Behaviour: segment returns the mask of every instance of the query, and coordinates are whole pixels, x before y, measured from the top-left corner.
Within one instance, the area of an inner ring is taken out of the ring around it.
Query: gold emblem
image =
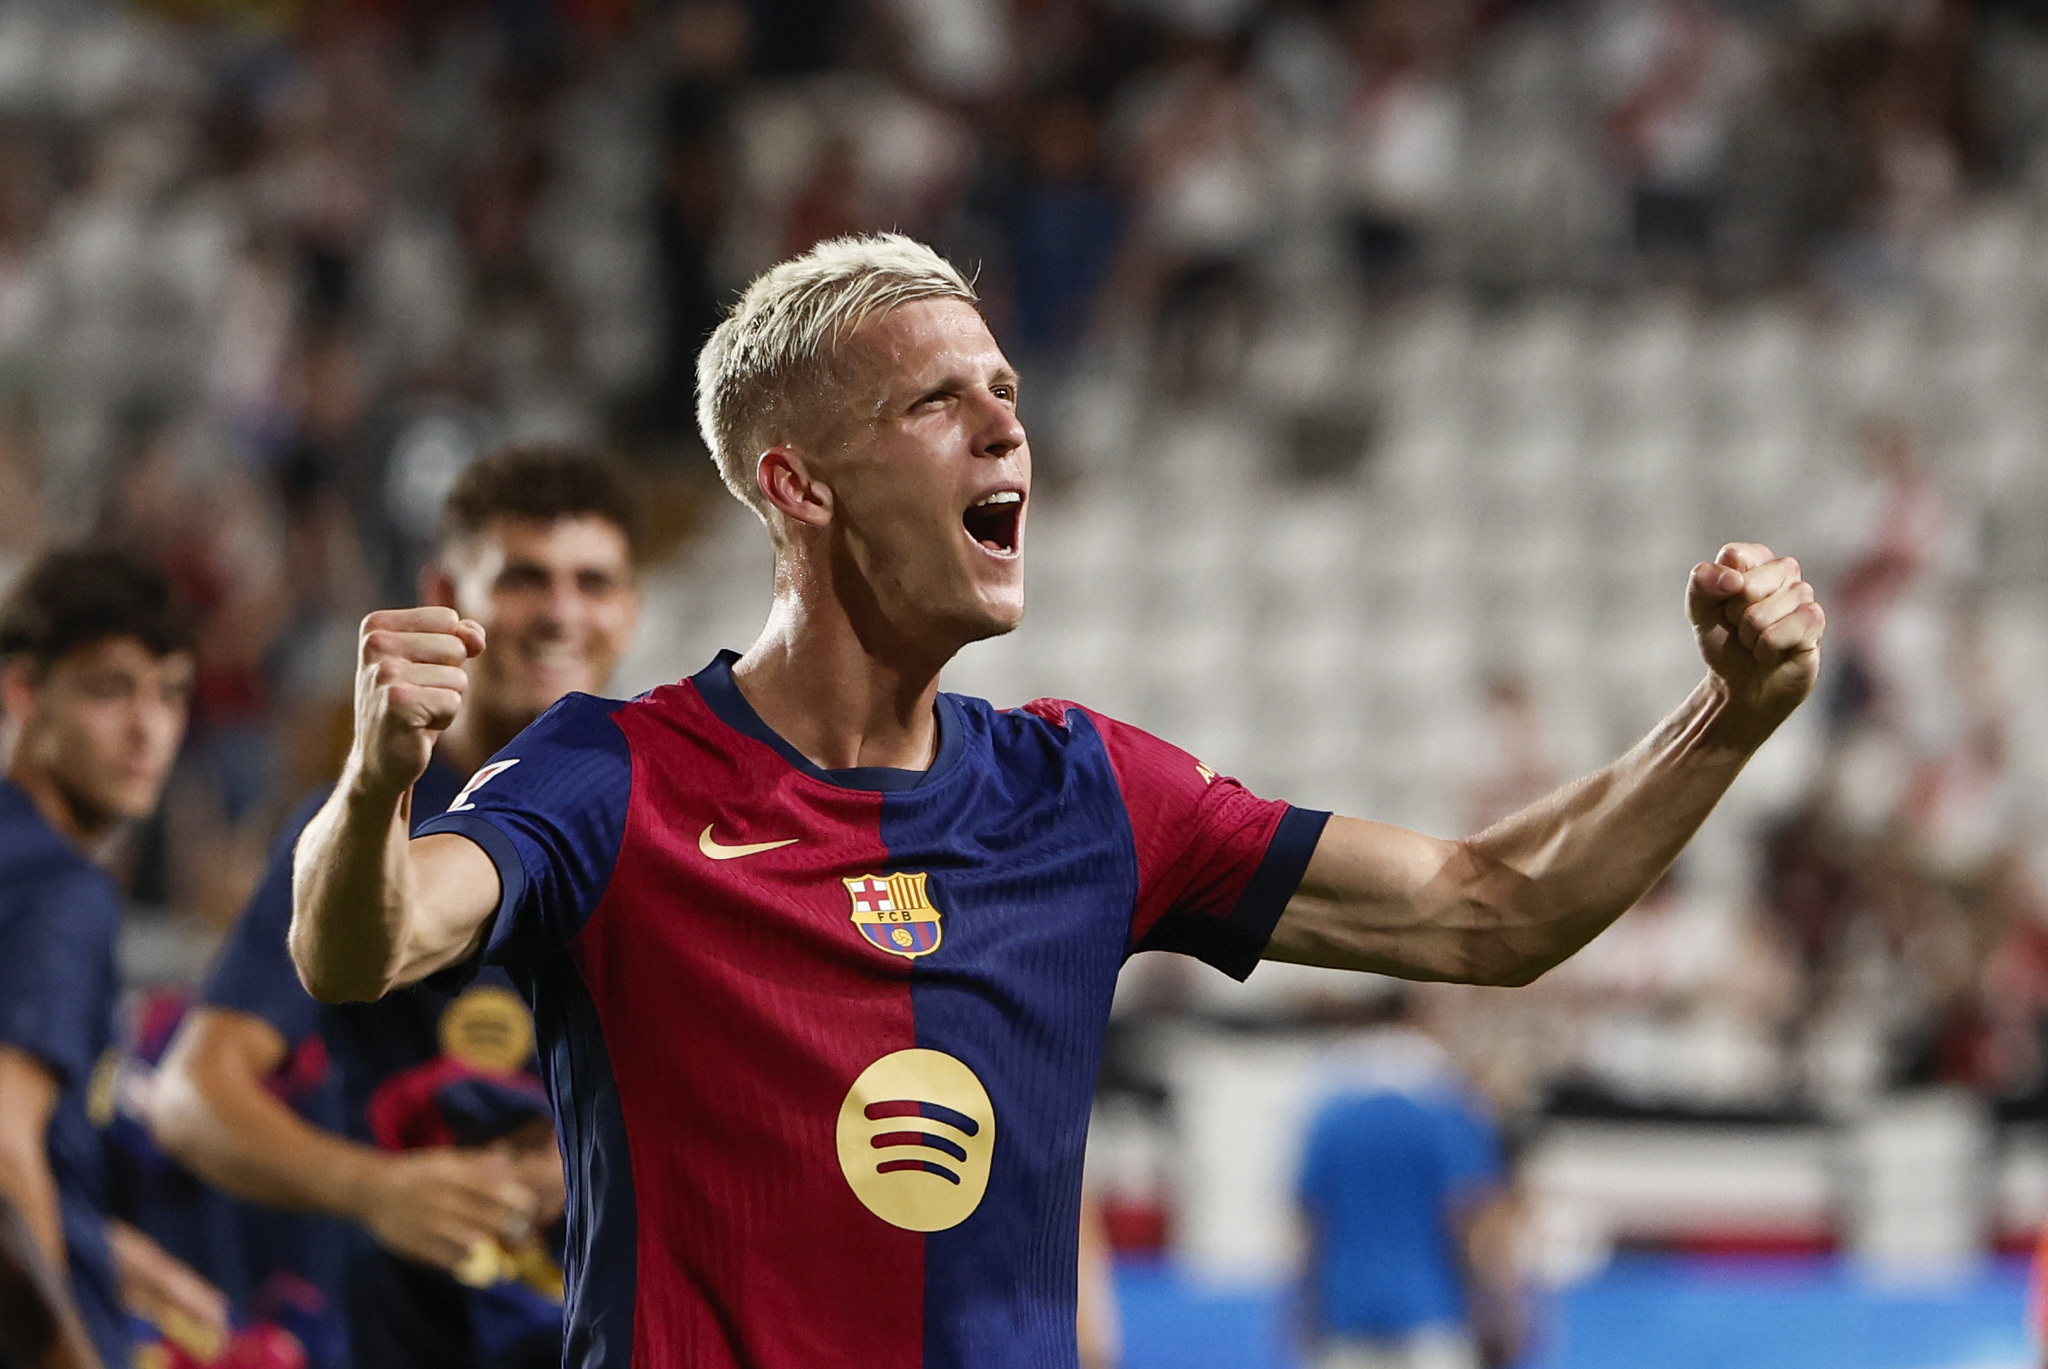
[[[442,1053],[470,1068],[490,1074],[512,1074],[524,1068],[534,1049],[534,1028],[530,1013],[518,996],[498,986],[478,985],[467,990],[445,1009],[438,1024]]]
[[[913,960],[939,948],[943,934],[942,914],[928,901],[926,872],[898,873],[888,875],[870,874],[841,879],[851,897],[851,920],[867,941],[878,949]]]
[[[951,1055],[927,1049],[905,1049],[873,1061],[854,1081],[839,1110],[836,1139],[842,1172],[858,1199],[876,1216],[895,1227],[930,1233],[957,1226],[977,1210],[989,1181],[995,1137],[994,1105],[972,1069]]]
[[[1217,772],[1201,762],[1196,762],[1196,769],[1205,784],[1212,784],[1217,776]]]

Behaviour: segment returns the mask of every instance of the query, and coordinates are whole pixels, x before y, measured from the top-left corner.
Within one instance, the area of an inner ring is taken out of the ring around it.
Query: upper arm
[[[623,841],[632,786],[631,750],[614,715],[620,704],[573,693],[560,701],[473,776],[446,812],[420,822],[411,846],[418,948],[401,983],[484,958],[501,960],[559,945],[572,938],[603,895]]]
[[[501,901],[501,876],[498,867],[482,846],[466,835],[445,831],[413,838],[408,848],[413,881],[409,952],[397,983],[406,985],[473,956],[482,944]]]
[[[1391,826],[1353,818],[1331,817],[1264,953],[1271,959],[1429,979],[1456,979],[1467,974],[1468,935],[1483,921],[1489,883],[1499,872],[1477,858],[1466,844],[1434,838]]]

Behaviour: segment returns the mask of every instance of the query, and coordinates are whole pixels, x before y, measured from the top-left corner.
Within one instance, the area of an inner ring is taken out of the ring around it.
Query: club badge
[[[939,948],[943,931],[941,913],[928,900],[926,872],[885,874],[870,874],[841,879],[851,897],[851,920],[868,942],[879,950],[914,960]]]

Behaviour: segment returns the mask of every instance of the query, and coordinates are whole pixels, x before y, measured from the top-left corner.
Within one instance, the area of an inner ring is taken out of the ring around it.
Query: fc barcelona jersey
[[[493,759],[422,833],[460,832],[491,854],[503,892],[481,957],[505,966],[533,1005],[569,1180],[567,1363],[580,1369],[1071,1369],[1076,1363],[1076,1253],[1082,1154],[1101,1045],[1118,968],[1134,949],[1183,950],[1241,978],[1251,971],[1302,874],[1328,815],[1261,800],[1172,746],[1074,705],[1049,700],[1002,712],[977,699],[939,695],[939,752],[929,771],[819,769],[763,724],[734,685],[729,652],[695,677],[624,703],[571,694]]]

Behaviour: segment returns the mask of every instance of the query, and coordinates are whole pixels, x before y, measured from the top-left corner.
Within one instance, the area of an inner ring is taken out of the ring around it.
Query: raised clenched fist
[[[484,628],[445,606],[373,611],[361,623],[355,695],[355,735],[351,764],[357,789],[370,794],[397,795],[414,783],[424,771],[440,733],[452,723],[462,703],[468,679],[462,664],[485,649]]]
[[[1731,543],[1723,547],[1713,562],[1695,565],[1689,582],[1688,609],[1705,663],[1728,689],[1730,702],[1764,728],[1775,727],[1811,692],[1819,672],[1819,648],[1825,626],[1825,614],[1795,559],[1777,556],[1762,544]]]

